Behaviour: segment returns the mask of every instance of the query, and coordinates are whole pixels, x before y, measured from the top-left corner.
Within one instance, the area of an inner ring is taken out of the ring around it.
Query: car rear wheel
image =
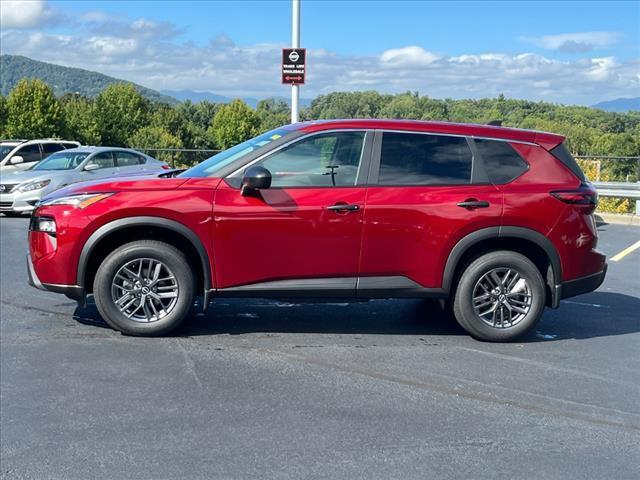
[[[469,264],[462,274],[456,290],[453,305],[454,314],[459,324],[475,338],[488,341],[510,341],[522,336],[536,325],[540,319],[545,305],[545,284],[537,267],[526,257],[516,252],[508,251],[496,251],[481,256]]]
[[[163,242],[148,240],[142,240],[126,244],[116,249],[103,261],[96,274],[94,282],[94,295],[97,308],[104,320],[113,328],[129,335],[146,336],[155,336],[165,334],[176,328],[188,314],[193,303],[195,292],[195,280],[187,258],[180,250]]]

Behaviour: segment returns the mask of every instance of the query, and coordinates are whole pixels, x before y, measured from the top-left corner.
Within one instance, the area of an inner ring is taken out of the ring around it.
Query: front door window
[[[333,132],[332,133],[320,134],[305,138],[283,148],[257,163],[270,171],[272,176],[272,188],[278,188],[307,187],[312,188],[336,186],[340,187],[355,186],[362,155],[365,132]]]

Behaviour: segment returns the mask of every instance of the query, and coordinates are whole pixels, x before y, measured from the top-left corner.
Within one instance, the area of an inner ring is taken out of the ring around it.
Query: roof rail
[[[492,126],[502,126],[502,120],[492,120],[488,122],[487,121],[487,125]]]

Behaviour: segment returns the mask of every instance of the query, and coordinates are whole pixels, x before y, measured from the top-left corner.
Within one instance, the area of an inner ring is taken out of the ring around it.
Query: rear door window
[[[144,163],[142,157],[138,155],[134,154],[130,152],[120,151],[115,152],[118,167],[122,167],[137,166]]]
[[[494,184],[505,184],[510,182],[528,170],[528,165],[508,142],[483,139],[475,139],[475,144],[479,154],[490,182]]]
[[[378,183],[382,185],[446,185],[469,184],[471,180],[472,160],[472,154],[467,142],[466,138],[440,135],[384,132],[382,141],[379,176]]]
[[[24,162],[27,163],[37,162],[42,159],[40,151],[40,148],[38,144],[31,144],[23,147],[18,150],[15,155],[22,157]]]
[[[47,157],[53,153],[63,150],[64,148],[61,144],[55,143],[43,143],[42,146],[43,154],[43,158]]]

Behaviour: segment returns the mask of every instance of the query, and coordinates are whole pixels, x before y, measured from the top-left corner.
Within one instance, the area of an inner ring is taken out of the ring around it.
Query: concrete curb
[[[640,226],[640,216],[631,214],[622,214],[602,213],[596,212],[595,216],[597,225],[604,224],[616,224],[627,225]]]

